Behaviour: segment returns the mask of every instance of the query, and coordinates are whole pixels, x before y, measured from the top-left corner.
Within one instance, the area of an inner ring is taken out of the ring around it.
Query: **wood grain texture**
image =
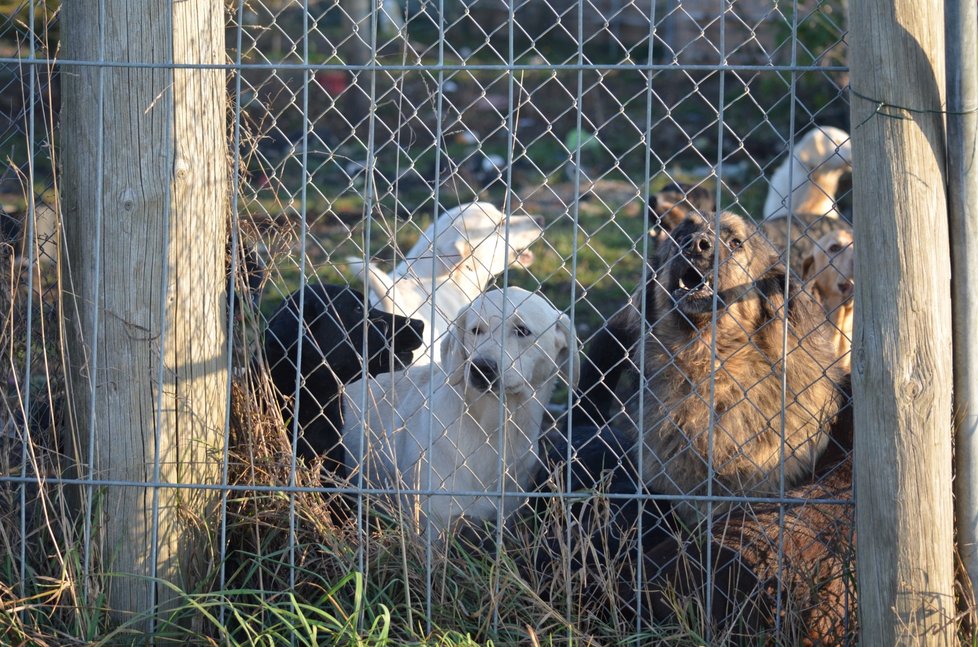
[[[855,410],[855,477],[861,643],[867,645],[954,645],[953,554],[951,472],[951,314],[949,249],[945,187],[945,137],[942,113],[944,92],[943,4],[937,0],[870,0],[850,3],[850,50],[852,101],[856,259],[855,325],[852,363]]]
[[[70,365],[70,420],[67,445],[79,477],[150,483],[158,476],[161,483],[218,483],[223,452],[227,378],[224,265],[227,209],[226,81],[223,70],[77,66],[63,74],[62,147],[66,263],[64,267],[66,341]],[[166,608],[174,599],[170,589],[145,579],[152,575],[190,591],[216,558],[205,535],[217,527],[215,508],[220,493],[185,489],[110,486],[94,489],[93,572],[119,574],[94,582],[108,590],[107,603],[119,619],[148,611],[155,600]],[[64,6],[63,42],[67,58],[153,64],[225,62],[223,5],[194,0],[183,2],[106,0],[102,18],[96,2],[70,2]],[[81,508],[93,491],[84,487],[80,499]]]

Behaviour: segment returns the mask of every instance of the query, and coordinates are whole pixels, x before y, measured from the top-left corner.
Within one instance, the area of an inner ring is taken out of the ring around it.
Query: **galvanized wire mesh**
[[[706,361],[729,354],[727,333],[740,334],[744,362],[766,362],[781,387],[776,405],[750,402],[755,384],[738,384],[732,358],[686,397],[715,404],[718,380],[733,375],[745,401],[782,432],[775,456],[792,458],[791,403],[820,379],[844,382],[851,325],[852,271],[846,171],[850,163],[846,133],[811,144],[806,133],[848,128],[845,1],[548,0],[539,2],[319,1],[256,0],[228,5],[227,45],[232,201],[228,260],[234,384],[228,397],[230,446],[222,485],[166,484],[222,490],[214,587],[221,591],[261,582],[267,595],[310,588],[309,569],[384,573],[382,533],[410,531],[419,571],[406,581],[410,630],[444,627],[444,559],[455,534],[478,542],[486,561],[514,559],[524,583],[579,635],[598,633],[596,615],[614,616],[618,638],[643,635],[670,621],[721,643],[742,625],[763,628],[790,642],[802,631],[848,642],[853,632],[851,474],[845,437],[822,435],[801,476],[743,454],[768,484],[723,482],[713,448],[726,439],[721,410],[700,422],[702,438],[672,428],[681,446],[706,443],[705,479],[689,487],[675,482],[669,457],[658,457],[672,484],[662,488],[643,436],[655,408],[688,406],[649,387],[663,371],[682,372],[677,345],[659,341],[681,306],[658,297],[691,241],[671,236],[681,211],[703,212],[712,286]],[[67,477],[57,438],[67,419],[57,324],[59,208],[57,198],[58,79],[73,63],[57,60],[57,4],[29,3],[9,9],[0,36],[5,87],[0,138],[9,161],[0,183],[4,230],[4,367],[0,482],[15,532],[8,543],[22,598],[32,594],[32,542],[47,506],[62,505]],[[768,320],[725,322],[721,272],[745,261],[729,253],[769,238],[792,271],[760,296],[778,303],[800,289],[825,308],[798,340],[788,325],[772,359],[753,337],[764,326],[790,319],[789,309],[775,304]],[[734,246],[710,204],[762,223]],[[497,603],[484,635],[512,639],[511,620]],[[785,365],[817,363],[815,381],[791,384]],[[771,191],[789,217],[761,220]],[[484,584],[499,598],[512,586],[495,571]],[[675,521],[668,510],[691,503],[700,514]],[[90,478],[88,487],[159,486]],[[595,395],[574,386],[580,375],[598,379]],[[807,350],[822,335],[833,340],[822,355]],[[350,422],[372,407],[373,422],[360,429]],[[511,301],[481,295],[487,288],[501,288]],[[72,532],[44,543],[84,542]],[[600,392],[599,412],[580,406]],[[261,562],[265,580],[241,565]],[[348,429],[336,428],[345,407]]]

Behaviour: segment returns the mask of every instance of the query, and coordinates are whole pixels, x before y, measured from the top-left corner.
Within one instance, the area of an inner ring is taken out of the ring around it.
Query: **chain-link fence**
[[[209,488],[222,492],[219,506],[193,523],[208,535],[205,576],[152,629],[158,636],[236,644],[318,644],[335,639],[421,644],[521,643],[750,644],[849,644],[856,633],[848,350],[852,334],[853,244],[850,220],[845,0],[434,2],[423,0],[251,1],[226,4],[230,208],[226,310],[231,354],[221,483],[130,482],[77,474],[64,439],[75,423],[65,376],[64,259],[59,250],[61,80],[77,68],[58,59],[61,26],[56,2],[8,3],[0,34],[3,93],[0,139],[8,161],[0,185],[3,225],[3,374],[0,446],[3,630],[14,642],[122,639],[105,601],[116,579],[109,554],[93,546],[112,487]],[[82,506],[70,487],[88,487]]]

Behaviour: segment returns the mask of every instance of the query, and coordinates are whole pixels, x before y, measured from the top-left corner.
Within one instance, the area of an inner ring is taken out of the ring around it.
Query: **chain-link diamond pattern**
[[[248,0],[227,4],[229,176],[235,183],[228,252],[234,383],[230,397],[228,479],[244,488],[228,514],[248,516],[241,539],[230,523],[219,554],[281,559],[260,584],[268,592],[329,588],[303,579],[325,553],[329,568],[402,583],[409,616],[432,624],[446,595],[468,606],[470,593],[437,576],[438,555],[453,559],[460,536],[502,564],[512,560],[524,586],[580,634],[610,644],[672,624],[690,635],[735,639],[739,630],[836,645],[852,640],[855,625],[848,381],[854,282],[850,218],[845,0],[546,0],[516,2],[459,0]],[[0,309],[9,313],[0,336],[7,360],[0,370],[0,509],[20,509],[28,487],[14,476],[56,474],[57,431],[67,418],[58,322],[59,219],[58,180],[59,92],[58,3],[39,0],[5,5],[0,37],[0,142],[7,161],[0,179]],[[465,612],[495,618],[481,629],[504,640],[507,626],[530,626],[480,602]],[[260,587],[250,575],[223,568],[218,587]],[[503,294],[543,303],[488,306],[487,295]],[[497,579],[485,580],[494,605],[513,592]],[[15,544],[31,532],[27,514],[16,523]],[[269,491],[258,513],[259,489],[288,493],[287,507]],[[420,563],[418,579],[397,570],[413,558]],[[810,133],[833,133],[827,150]],[[717,210],[742,216],[740,227]]]

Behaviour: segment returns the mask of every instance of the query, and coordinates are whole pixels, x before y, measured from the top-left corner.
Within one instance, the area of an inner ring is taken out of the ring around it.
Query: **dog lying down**
[[[390,274],[385,273],[373,264],[350,258],[350,268],[362,281],[365,272],[372,304],[381,310],[425,321],[425,344],[415,352],[415,362],[440,361],[440,347],[437,343],[449,328],[451,320],[458,311],[482,293],[493,278],[515,263],[525,268],[532,263],[533,254],[526,249],[542,235],[542,221],[530,216],[513,213],[509,218],[491,203],[475,202],[456,207],[445,212],[433,222]]]
[[[400,491],[401,515],[419,530],[438,536],[460,524],[476,529],[487,522],[494,523],[500,508],[504,519],[522,504],[539,466],[538,447],[546,406],[552,395],[558,375],[571,384],[575,375],[578,350],[570,319],[541,296],[516,287],[486,292],[462,310],[441,342],[441,361],[352,384],[346,392],[343,440],[351,479],[359,468],[368,487]],[[413,496],[418,491],[434,495]]]

